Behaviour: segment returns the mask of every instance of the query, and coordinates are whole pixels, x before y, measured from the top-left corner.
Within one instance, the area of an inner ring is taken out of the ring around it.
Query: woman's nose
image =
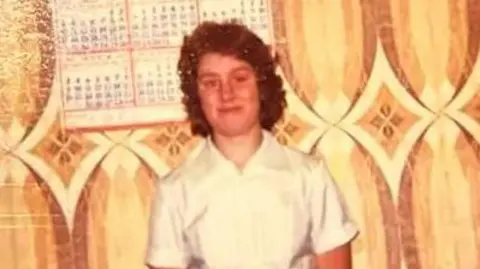
[[[221,97],[223,101],[228,101],[234,98],[235,96],[235,90],[233,86],[227,81],[223,81],[221,87]]]

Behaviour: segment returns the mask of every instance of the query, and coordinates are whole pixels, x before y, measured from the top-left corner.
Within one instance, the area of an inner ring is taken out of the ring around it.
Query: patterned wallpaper
[[[275,32],[281,68],[288,92],[288,113],[274,131],[281,142],[311,153],[325,155],[334,177],[344,192],[362,233],[354,242],[354,268],[377,269],[471,269],[480,267],[480,65],[478,53],[480,40],[480,0],[384,0],[362,1],[278,0],[274,2]],[[60,94],[55,82],[50,10],[45,0],[2,0],[0,7],[0,268],[71,269],[142,268],[150,201],[155,177],[163,175],[180,163],[189,152],[195,149],[198,139],[191,137],[187,123],[170,123],[151,128],[91,133],[65,132],[60,121]]]

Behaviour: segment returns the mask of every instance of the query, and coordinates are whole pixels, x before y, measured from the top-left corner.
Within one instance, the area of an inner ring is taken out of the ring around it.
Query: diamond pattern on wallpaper
[[[95,148],[95,144],[84,137],[84,135],[76,133],[70,133],[61,129],[57,121],[51,128],[50,132],[32,149],[30,151],[37,156],[48,161],[49,166],[57,172],[66,187],[69,185],[71,178],[81,161]]]
[[[185,123],[177,124],[167,123],[152,129],[154,130],[141,141],[151,148],[155,154],[161,158],[172,169],[178,166],[188,155],[193,149],[198,142],[198,138],[192,136],[190,130],[189,124]]]
[[[301,100],[297,92],[295,92],[289,82],[285,80],[285,75],[282,69],[278,69],[277,72],[284,81],[284,87],[286,94],[285,98],[287,103],[287,108],[285,109],[283,117],[277,122],[272,131],[280,142],[286,145],[295,146],[301,150],[308,151],[318,140],[327,129],[327,125],[314,110]]]
[[[394,195],[395,200],[399,190],[402,172],[406,159],[414,144],[435,119],[435,115],[419,103],[411,93],[400,84],[390,66],[383,49],[379,47],[375,60],[375,66],[367,86],[356,104],[345,118],[339,123],[339,127],[347,132],[359,143],[368,150],[375,160],[384,175],[388,175],[387,180],[388,185]]]
[[[312,131],[315,127],[303,120],[297,115],[293,113],[288,113],[287,110],[284,116],[276,125],[272,131],[279,142],[285,145],[292,146],[298,145],[305,137],[308,133]]]
[[[377,96],[376,101],[369,109],[363,117],[358,121],[358,125],[362,127],[366,131],[378,142],[390,157],[393,156],[398,146],[403,140],[410,127],[420,118],[406,109],[395,99],[385,84],[383,84]]]

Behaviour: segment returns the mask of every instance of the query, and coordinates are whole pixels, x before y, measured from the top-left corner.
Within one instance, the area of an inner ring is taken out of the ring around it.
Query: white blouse
[[[210,269],[310,269],[310,259],[313,253],[319,254],[344,244],[351,240],[358,232],[356,226],[350,217],[342,195],[332,179],[325,163],[301,152],[279,144],[269,132],[264,131],[262,145],[241,172],[219,152],[209,139],[203,140],[202,148],[197,154],[193,154],[177,169],[158,182],[152,208],[149,243],[147,251],[146,263],[154,267]]]

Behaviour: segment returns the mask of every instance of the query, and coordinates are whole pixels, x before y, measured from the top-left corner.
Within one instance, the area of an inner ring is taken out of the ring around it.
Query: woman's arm
[[[182,229],[183,213],[179,208],[179,200],[183,197],[181,193],[181,186],[178,182],[170,181],[169,178],[157,181],[155,195],[152,202],[147,249],[145,264],[151,269],[183,269],[187,267],[189,258],[189,254],[183,240],[183,233]]]
[[[314,258],[314,269],[352,269],[352,259],[351,242],[358,234],[358,230],[354,222],[349,214],[345,199],[341,191],[335,183],[324,161],[313,169],[311,181],[309,198],[311,223],[312,227],[310,237],[313,244]]]
[[[352,269],[352,260],[351,245],[352,244],[348,243],[341,246],[322,254],[315,255],[314,260],[314,269]]]

